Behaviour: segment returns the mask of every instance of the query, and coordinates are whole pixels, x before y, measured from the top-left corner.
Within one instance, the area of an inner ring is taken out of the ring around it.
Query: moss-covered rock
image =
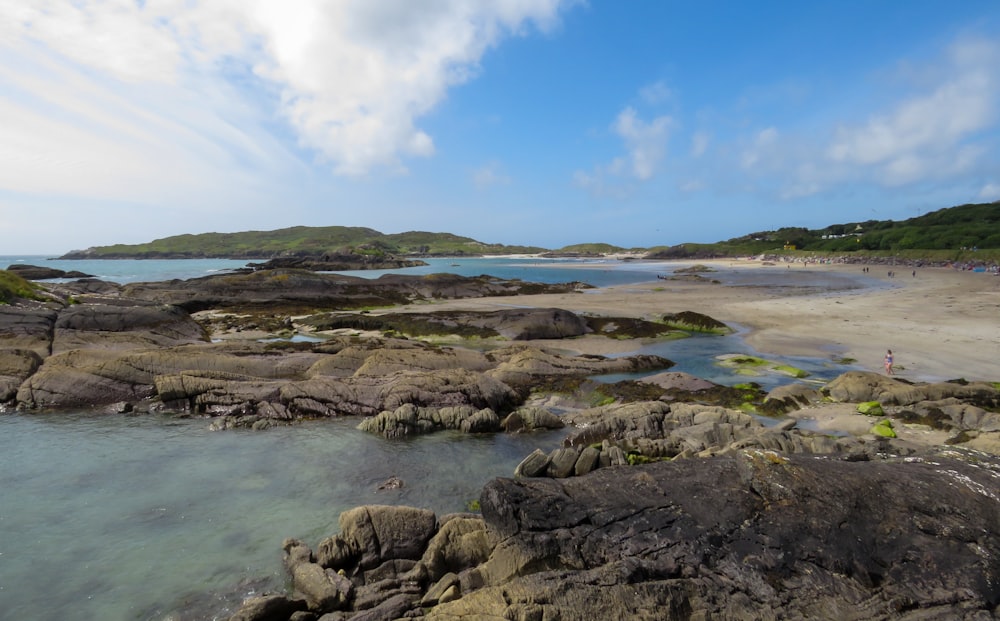
[[[883,419],[871,427],[870,432],[875,435],[888,438],[893,438],[897,437],[892,425],[892,422],[888,419]]]
[[[692,332],[706,333],[711,334],[731,334],[734,330],[725,324],[709,316],[691,311],[681,311],[683,312],[672,314],[665,314],[662,319],[662,323],[671,328]]]
[[[878,401],[868,401],[857,404],[856,410],[860,413],[870,416],[883,416],[884,412],[881,405]]]

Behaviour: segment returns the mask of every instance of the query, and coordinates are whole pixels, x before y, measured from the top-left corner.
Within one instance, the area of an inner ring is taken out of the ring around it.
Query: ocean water
[[[356,430],[357,418],[310,422],[259,432],[209,432],[209,420],[171,415],[123,416],[72,412],[0,414],[0,620],[192,620],[227,616],[245,595],[284,588],[287,579],[280,561],[283,537],[302,538],[311,546],[336,531],[340,512],[361,504],[404,504],[429,508],[440,514],[464,510],[490,478],[511,475],[516,464],[536,447],[548,451],[558,446],[564,432],[474,436],[446,433],[393,442]],[[452,272],[545,282],[585,281],[598,286],[649,281],[684,264],[494,258],[442,260],[403,273]],[[78,270],[120,283],[197,277],[243,266],[242,261],[50,261],[45,257],[0,257],[0,268],[18,262]],[[641,351],[674,359],[679,369],[726,384],[748,380],[715,368],[711,358],[720,353],[756,354],[738,336],[698,337],[648,346]],[[821,281],[776,270],[771,274],[787,286],[865,286],[863,280]],[[781,359],[810,371],[819,380],[844,371],[825,359]],[[733,270],[712,275],[735,285],[759,281],[760,277]],[[405,482],[401,489],[378,491],[379,484],[395,475]],[[776,375],[750,379],[769,387],[791,380]],[[376,278],[380,273],[355,273]]]

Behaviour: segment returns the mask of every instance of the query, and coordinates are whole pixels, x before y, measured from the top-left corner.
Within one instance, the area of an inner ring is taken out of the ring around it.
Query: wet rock
[[[229,618],[229,621],[285,621],[291,618],[294,613],[307,610],[308,604],[304,599],[294,599],[281,595],[267,595],[251,598],[243,602],[239,610]]]

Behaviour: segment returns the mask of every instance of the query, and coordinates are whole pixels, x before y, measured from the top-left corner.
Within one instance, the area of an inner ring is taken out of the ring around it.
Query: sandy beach
[[[658,280],[579,293],[459,300],[431,303],[434,309],[458,308],[483,310],[508,306],[557,307],[577,312],[651,318],[667,313],[696,310],[742,330],[748,342],[761,353],[855,359],[861,367],[882,373],[883,356],[888,348],[894,350],[896,375],[912,381],[936,381],[956,379],[1000,381],[1000,276],[943,268],[919,268],[914,276],[911,268],[899,267],[891,279],[886,266],[874,266],[862,277],[868,285],[857,290],[827,284],[832,276],[862,276],[862,265],[800,263],[769,265],[755,260],[718,260],[697,262],[718,271],[722,284],[711,283],[714,273],[703,273],[704,280]],[[634,344],[598,337],[574,340],[571,346],[585,353],[614,353],[634,349]],[[741,271],[736,283],[721,276]],[[426,303],[409,307],[413,310],[429,310]],[[565,349],[570,344],[563,342],[554,345]],[[677,264],[663,264],[671,271]]]

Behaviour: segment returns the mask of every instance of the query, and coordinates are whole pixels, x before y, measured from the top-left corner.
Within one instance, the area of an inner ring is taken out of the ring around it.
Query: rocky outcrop
[[[563,446],[547,453],[537,450],[523,459],[515,471],[517,476],[563,478],[583,475],[599,468],[674,459],[728,455],[750,448],[779,451],[788,454],[802,453],[851,455],[856,459],[870,459],[887,450],[886,441],[880,438],[834,437],[797,429],[795,420],[786,420],[767,427],[759,419],[738,410],[693,403],[669,403],[657,401],[616,404],[566,413],[560,418],[573,428],[564,438]],[[896,452],[909,453],[916,449],[899,444],[892,447]]]
[[[450,335],[485,338],[501,337],[510,340],[559,339],[585,335],[589,330],[586,321],[574,313],[561,309],[507,309],[483,312],[461,311],[441,311],[429,313],[389,313],[381,314],[333,313],[306,318],[302,323],[318,330],[354,329],[365,330],[392,331],[413,336]]]
[[[499,364],[487,374],[510,385],[530,387],[539,377],[580,376],[666,369],[674,363],[661,357],[643,354],[619,358],[608,358],[597,356],[563,356],[525,345],[513,346],[490,352],[491,358]]]
[[[350,254],[346,253],[336,254],[327,254],[310,256],[278,257],[270,259],[264,263],[249,263],[248,268],[252,270],[287,269],[298,269],[333,272],[341,271],[395,269],[427,265],[425,261],[410,259],[404,259],[384,254]]]
[[[1000,464],[995,456],[952,450],[903,459],[887,454],[866,462],[747,449],[722,457],[606,468],[585,476],[565,479],[496,479],[485,485],[480,498],[483,517],[456,515],[436,519],[430,512],[408,507],[363,507],[341,514],[340,533],[321,541],[315,552],[299,540],[287,540],[283,546],[294,592],[268,596],[289,610],[305,600],[311,613],[327,619],[471,618],[494,619],[567,619],[762,618],[847,619],[993,619],[1000,603],[1000,540],[992,535],[1000,526],[1000,495],[996,493]],[[232,619],[293,619],[293,614],[251,617],[248,610],[261,605],[259,597],[248,602]]]
[[[0,305],[0,349],[24,349],[33,351],[44,357],[48,355],[51,351],[52,342],[58,311],[50,308]]]
[[[992,384],[984,382],[972,382],[959,381],[921,384],[915,384],[872,372],[852,371],[841,375],[826,385],[822,392],[834,401],[853,402],[877,401],[885,405],[907,406],[923,401],[934,401],[949,398],[957,398],[996,407],[1000,406],[1000,391]]]
[[[22,278],[29,280],[38,280],[57,279],[64,278],[68,279],[85,278],[90,278],[94,276],[73,270],[69,271],[48,267],[38,266],[26,264],[12,264],[5,269],[16,274]]]
[[[164,305],[120,304],[86,304],[72,305],[60,312],[55,322],[52,349],[53,353],[92,348],[125,349],[157,347],[168,347],[184,343],[209,340],[203,327],[193,320],[188,313],[175,306]]]
[[[434,274],[425,276],[385,275],[377,279],[368,279],[343,275],[320,273],[297,269],[273,269],[240,274],[225,274],[180,281],[128,284],[122,290],[123,297],[179,306],[190,312],[212,309],[282,309],[295,313],[316,309],[351,309],[394,305],[420,300],[461,298],[551,292],[569,292],[590,287],[581,283],[546,285],[499,279],[487,276],[465,277],[453,274]]]

